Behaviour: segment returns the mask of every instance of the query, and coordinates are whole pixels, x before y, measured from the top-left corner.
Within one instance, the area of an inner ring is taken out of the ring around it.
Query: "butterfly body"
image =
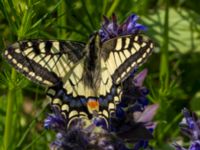
[[[71,121],[75,118],[80,117],[92,118],[94,112],[98,114],[103,119],[107,120],[115,110],[116,106],[120,103],[122,84],[130,75],[134,68],[139,66],[144,63],[151,53],[153,48],[153,42],[144,36],[135,34],[116,37],[103,42],[100,41],[100,36],[96,32],[89,40],[87,44],[81,42],[50,40],[29,40],[19,41],[13,44],[5,51],[4,56],[17,70],[33,81],[46,86],[49,88],[47,93],[51,98],[51,104],[57,106],[63,115]]]
[[[86,90],[87,88],[86,94],[88,90],[89,93],[90,91],[89,95],[92,96],[98,97],[99,95],[98,96],[100,86],[101,78],[101,55],[100,40],[98,35],[97,34],[93,34],[85,48],[85,51],[87,51],[87,53],[84,64],[83,81],[83,85],[84,83]]]

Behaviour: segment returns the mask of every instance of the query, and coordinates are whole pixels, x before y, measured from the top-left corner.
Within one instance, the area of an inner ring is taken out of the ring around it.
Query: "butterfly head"
[[[100,43],[101,39],[100,38],[99,32],[96,31],[92,33],[89,37],[89,44],[90,44],[93,43],[91,44]]]

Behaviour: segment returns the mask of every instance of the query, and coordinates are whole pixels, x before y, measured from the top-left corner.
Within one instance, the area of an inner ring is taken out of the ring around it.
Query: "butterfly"
[[[94,33],[87,43],[71,41],[53,40],[24,40],[16,42],[8,47],[5,51],[3,55],[14,68],[31,80],[48,87],[47,93],[51,98],[51,104],[57,107],[70,124],[75,118],[90,118],[97,116],[106,120],[112,115],[120,101],[123,90],[123,83],[130,75],[135,68],[143,64],[150,55],[153,49],[154,45],[152,41],[144,35],[134,34],[118,36],[102,42],[98,33]]]

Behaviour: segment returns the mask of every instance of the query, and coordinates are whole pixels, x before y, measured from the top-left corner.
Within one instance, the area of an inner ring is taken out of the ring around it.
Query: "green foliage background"
[[[155,41],[156,47],[153,54],[145,66],[149,69],[149,74],[145,84],[150,90],[149,100],[153,103],[159,103],[160,108],[155,119],[158,125],[154,134],[155,139],[151,141],[151,145],[157,149],[168,150],[173,149],[170,144],[175,140],[183,140],[186,146],[190,143],[181,137],[178,127],[178,123],[182,117],[181,113],[181,109],[185,107],[197,112],[200,110],[200,31],[200,1],[198,0],[134,0],[95,0],[97,1],[89,0],[28,0],[0,0],[0,48],[1,54],[8,45],[18,40],[27,39],[58,39],[82,41],[87,42],[89,35],[100,28],[103,15],[110,17],[114,11],[117,15],[119,20],[122,21],[132,13],[135,13],[140,16],[140,22],[148,27],[147,35]],[[53,140],[55,135],[51,132],[43,128],[43,121],[47,113],[50,112],[48,105],[48,101],[45,97],[45,89],[27,80],[13,69],[0,56],[0,149],[5,150],[17,149],[22,150],[32,149],[37,150],[49,149],[49,143]]]

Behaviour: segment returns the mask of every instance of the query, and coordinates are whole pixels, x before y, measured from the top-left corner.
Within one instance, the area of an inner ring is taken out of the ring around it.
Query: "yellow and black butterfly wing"
[[[117,85],[121,83],[128,77],[135,67],[137,67],[143,64],[147,59],[151,53],[154,47],[153,42],[146,37],[141,35],[130,35],[126,36],[123,36],[112,39],[105,42],[102,47],[102,57],[103,61],[102,62],[102,66],[106,69],[101,69],[106,71],[105,72],[105,73],[106,74],[102,73],[102,78],[107,78],[103,80],[108,80],[109,76],[110,78],[111,76],[113,83]]]
[[[49,87],[54,86],[62,82],[62,79],[67,77],[70,72],[84,57],[84,51],[85,44],[77,42],[60,41],[46,40],[27,40],[23,41],[19,41],[9,46],[5,52],[4,56],[17,70],[33,81],[37,82],[41,84],[46,85]]]
[[[87,100],[83,81],[82,76],[84,70],[83,68],[86,51],[85,53],[84,49],[86,44],[79,42],[65,41],[43,40],[25,40],[23,41],[19,41],[9,46],[5,51],[3,55],[9,62],[12,66],[31,80],[48,87],[47,94],[51,100],[51,105],[58,108],[58,109],[69,122],[69,124],[75,119],[79,117],[86,118],[88,117],[87,106]]]
[[[114,38],[107,41],[103,43],[102,47],[101,72],[101,78],[102,78],[101,82],[100,91],[101,95],[105,95],[111,92],[111,91],[113,84],[116,85],[120,85],[126,78],[130,76],[131,72],[137,67],[144,63],[150,55],[153,49],[154,45],[152,41],[146,37],[145,36],[137,35],[130,35],[126,36],[123,36]],[[120,98],[116,98],[114,99],[118,99]]]
[[[144,63],[150,55],[152,51],[154,46],[152,41],[146,37],[145,36],[137,35],[130,35],[126,36],[122,36],[111,39],[103,43],[102,47],[101,72],[101,78],[102,78],[101,82],[100,91],[101,95],[106,95],[104,98],[106,105],[101,105],[102,115],[106,118],[112,117],[112,113],[116,113],[115,112],[117,106],[120,102],[124,91],[122,85],[134,70],[136,68]],[[127,83],[126,81],[126,84],[134,84],[132,83]]]

